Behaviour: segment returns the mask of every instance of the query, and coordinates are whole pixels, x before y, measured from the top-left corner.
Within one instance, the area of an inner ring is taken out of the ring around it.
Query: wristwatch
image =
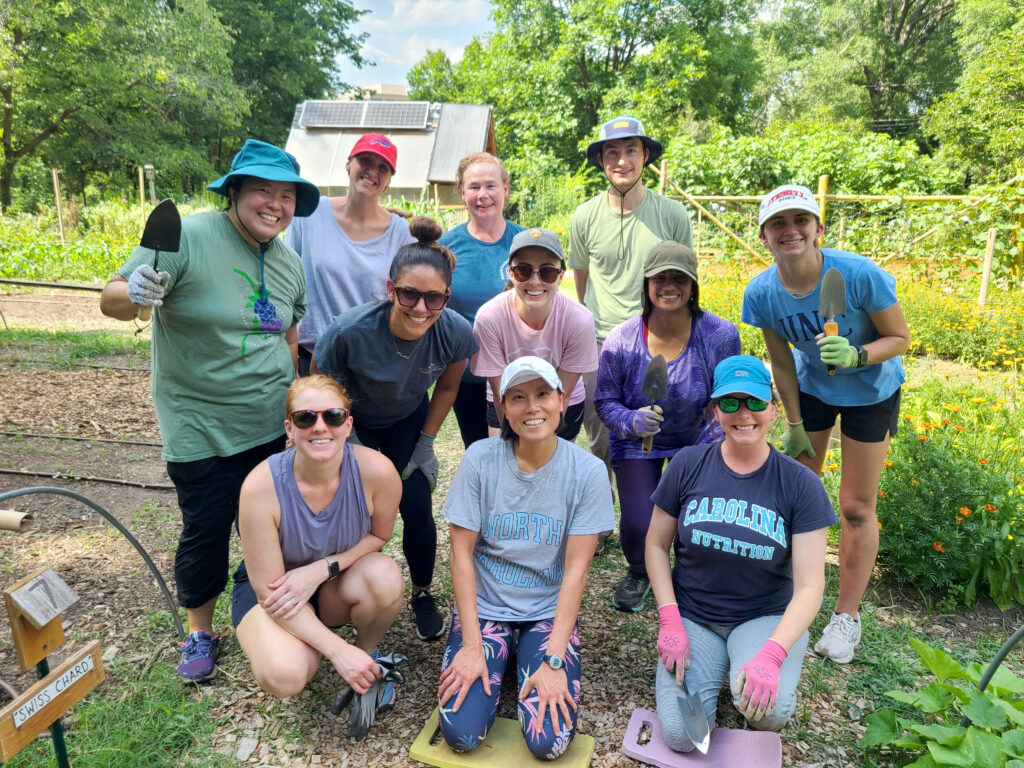
[[[544,656],[543,661],[549,665],[552,669],[557,670],[564,667],[564,662],[561,656],[554,655]]]
[[[332,580],[338,577],[341,571],[340,566],[337,561],[333,556],[326,556],[324,559],[328,566],[328,580]]]
[[[858,359],[857,367],[863,367],[868,365],[868,351],[862,346],[858,346],[856,347]]]

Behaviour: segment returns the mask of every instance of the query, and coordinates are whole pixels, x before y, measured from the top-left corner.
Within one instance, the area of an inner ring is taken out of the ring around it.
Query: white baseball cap
[[[501,377],[499,391],[499,397],[504,397],[507,389],[518,384],[540,378],[553,388],[562,391],[562,384],[555,368],[548,362],[536,356],[525,356],[516,359],[506,366]]]
[[[815,196],[809,188],[799,185],[783,185],[771,191],[761,200],[758,221],[758,227],[762,226],[768,219],[780,212],[788,210],[801,210],[811,213],[820,220],[820,211]]]

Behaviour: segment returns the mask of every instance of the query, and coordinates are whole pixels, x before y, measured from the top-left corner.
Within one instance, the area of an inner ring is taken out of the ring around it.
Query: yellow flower
[[[893,462],[890,460],[886,460],[885,459],[884,464],[887,467],[889,467],[893,466]]]

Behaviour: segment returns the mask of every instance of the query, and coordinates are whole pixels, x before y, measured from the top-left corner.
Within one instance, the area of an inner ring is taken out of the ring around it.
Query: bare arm
[[[772,368],[773,377],[784,407],[787,420],[794,424],[802,419],[799,402],[799,385],[797,379],[795,362],[792,350],[788,341],[771,329],[765,328],[762,332]]]
[[[582,374],[566,371],[558,367],[557,373],[561,381],[563,392],[567,395],[566,402],[573,392]]]
[[[875,364],[883,362],[906,352],[909,347],[910,336],[909,329],[900,304],[898,302],[887,308],[869,315],[880,337],[862,347],[868,352],[868,364]]]
[[[297,371],[298,361],[297,323],[289,327],[285,334],[285,340],[289,347],[293,365],[293,369]]]
[[[428,435],[437,435],[456,398],[463,373],[464,373],[468,360],[462,360],[448,365],[435,384],[422,431]]]
[[[488,383],[492,394],[493,402],[496,412],[499,425],[504,423],[505,416],[504,411],[499,394],[500,390],[500,383],[501,375],[488,377]]]
[[[669,552],[677,531],[678,521],[655,504],[645,543],[645,561],[648,575],[658,606],[677,603],[673,587]]]
[[[788,651],[810,625],[821,608],[825,582],[824,574],[827,528],[796,534],[792,538],[793,595],[778,625],[770,637]]]
[[[128,296],[128,281],[119,275],[114,275],[104,287],[100,299],[100,310],[105,316],[124,321],[131,321],[138,316],[140,307],[132,302]]]
[[[589,277],[589,270],[576,268],[577,269],[573,269],[573,275],[578,302],[583,304],[585,295],[587,282]]]

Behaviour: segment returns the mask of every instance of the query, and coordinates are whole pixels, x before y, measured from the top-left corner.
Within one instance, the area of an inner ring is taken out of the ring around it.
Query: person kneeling
[[[298,694],[315,674],[324,655],[355,694],[376,696],[381,710],[394,705],[394,685],[381,680],[377,646],[403,606],[404,582],[397,562],[379,551],[391,538],[401,493],[401,480],[391,461],[374,450],[346,442],[353,428],[348,397],[342,386],[327,376],[315,375],[293,381],[287,392],[285,430],[295,446],[264,461],[249,474],[241,489],[239,525],[244,557],[234,577],[231,621],[260,688],[280,698]],[[356,628],[356,644],[349,644],[330,629],[350,623]]]
[[[610,486],[603,463],[579,447],[556,436],[566,400],[556,369],[540,358],[529,356],[516,359],[504,369],[498,393],[506,415],[501,434],[470,444],[457,471],[443,511],[450,523],[451,577],[456,607],[444,654],[438,692],[440,726],[445,742],[460,753],[480,746],[494,722],[501,683],[512,647],[516,647],[519,696],[519,721],[529,749],[537,758],[555,759],[566,751],[574,739],[580,690],[580,639],[576,624],[587,575],[599,533],[614,524]]]
[[[796,709],[796,694],[810,625],[822,606],[827,528],[838,520],[821,482],[811,470],[773,448],[766,438],[776,411],[769,373],[761,361],[747,354],[722,359],[714,369],[711,411],[725,438],[719,442],[684,447],[672,458],[652,497],[654,510],[646,541],[646,565],[659,607],[658,664],[656,676],[657,715],[667,746],[679,752],[695,748],[683,725],[678,700],[684,675],[689,694],[698,698],[713,728],[719,692],[725,679],[732,682],[733,703],[755,730],[781,730]],[[670,567],[669,548],[675,543],[675,566]]]

